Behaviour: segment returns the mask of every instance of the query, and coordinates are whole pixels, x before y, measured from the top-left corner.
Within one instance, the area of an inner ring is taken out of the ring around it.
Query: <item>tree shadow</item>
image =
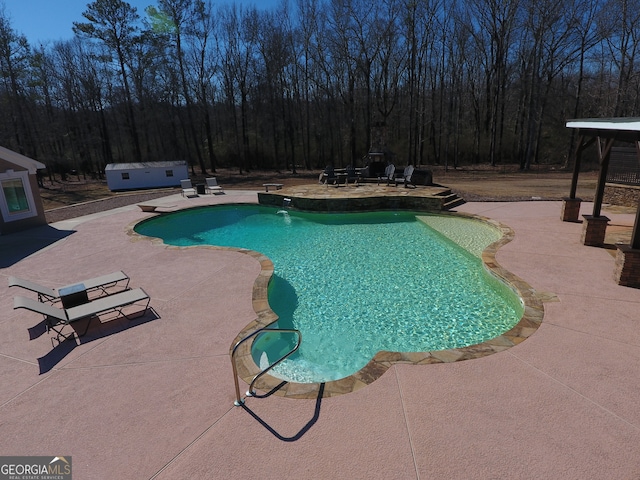
[[[0,255],[0,268],[5,268],[9,267],[40,250],[45,248],[74,233],[74,231],[60,230],[54,228],[48,225],[23,231],[0,236],[0,251],[2,251],[2,255]]]
[[[298,296],[293,286],[286,280],[277,274],[273,274],[269,286],[269,304],[271,308],[278,316],[277,328],[294,328],[293,319],[296,308],[297,309],[299,302]],[[277,292],[277,294],[270,294],[273,292]]]
[[[286,442],[293,442],[299,440],[316,423],[319,418],[320,412],[321,402],[323,395],[325,383],[321,383],[316,401],[314,412],[312,417],[296,434],[290,437],[283,436],[279,433],[264,420],[243,403],[242,406],[248,413],[273,435],[280,440]],[[262,398],[269,396],[282,387],[282,386],[288,382],[283,382],[271,391],[266,394],[259,397]]]
[[[121,317],[102,323],[99,318],[95,318],[88,320],[82,320],[73,324],[73,330],[67,335],[58,335],[50,337],[54,348],[45,355],[37,359],[41,374],[49,372],[77,347],[118,333],[147,323],[156,320],[160,318],[152,307],[148,307],[147,311],[139,317],[133,318],[130,320]],[[43,323],[46,332],[46,325],[44,321],[28,330],[32,336],[32,331],[38,336],[42,335],[41,331]],[[87,333],[81,337],[76,336],[76,331],[80,331],[84,330],[86,324],[79,325],[91,320]]]

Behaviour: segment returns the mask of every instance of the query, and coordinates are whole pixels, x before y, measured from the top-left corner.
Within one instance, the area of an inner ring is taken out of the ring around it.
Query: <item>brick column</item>
[[[635,249],[628,245],[618,245],[615,263],[614,280],[620,285],[636,288],[640,288],[640,249]]]
[[[584,220],[581,240],[584,245],[591,246],[603,246],[607,224],[610,219],[605,216],[601,216],[595,217],[591,215],[583,215]]]
[[[567,222],[578,222],[578,218],[580,210],[582,200],[580,198],[576,198],[564,197],[563,200],[562,210],[561,217],[562,221]]]

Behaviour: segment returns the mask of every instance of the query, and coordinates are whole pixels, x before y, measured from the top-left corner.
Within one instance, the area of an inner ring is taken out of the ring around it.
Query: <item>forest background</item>
[[[573,148],[574,132],[565,128],[566,119],[636,115],[638,108],[640,81],[635,62],[640,44],[640,0],[379,0],[292,0],[267,11],[230,4],[217,7],[203,0],[161,0],[141,13],[123,0],[97,0],[86,5],[83,22],[74,23],[75,38],[35,46],[13,28],[1,2],[0,6],[0,144],[47,164],[49,175],[71,171],[100,178],[107,163],[170,160],[187,160],[194,174],[231,168],[240,172],[271,169],[279,171],[313,170],[329,164],[360,166],[369,150],[384,150],[394,163],[443,166],[516,164],[524,172],[534,165],[567,165]]]

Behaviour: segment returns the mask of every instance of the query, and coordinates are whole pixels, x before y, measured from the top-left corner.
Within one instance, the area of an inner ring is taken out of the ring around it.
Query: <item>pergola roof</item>
[[[581,135],[604,138],[633,143],[640,141],[640,117],[616,117],[614,118],[607,118],[575,119],[567,121],[566,127],[577,129]]]
[[[567,121],[566,125],[568,128],[591,129],[616,130],[631,131],[640,131],[640,117],[618,117],[616,118],[603,118],[581,119],[574,119]]]

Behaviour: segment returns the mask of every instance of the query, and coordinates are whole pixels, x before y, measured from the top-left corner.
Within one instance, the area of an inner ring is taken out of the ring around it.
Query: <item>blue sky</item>
[[[74,21],[84,21],[82,14],[90,0],[0,0],[0,5],[4,3],[5,13],[11,20],[11,25],[14,30],[26,36],[32,46],[49,41],[69,39],[73,37],[72,25]],[[262,8],[271,8],[281,3],[277,0],[213,0],[214,5],[219,5],[235,3],[239,5],[250,6],[255,5]],[[157,5],[156,0],[128,0],[128,3],[137,8],[139,16],[144,17],[144,9],[150,5]]]

